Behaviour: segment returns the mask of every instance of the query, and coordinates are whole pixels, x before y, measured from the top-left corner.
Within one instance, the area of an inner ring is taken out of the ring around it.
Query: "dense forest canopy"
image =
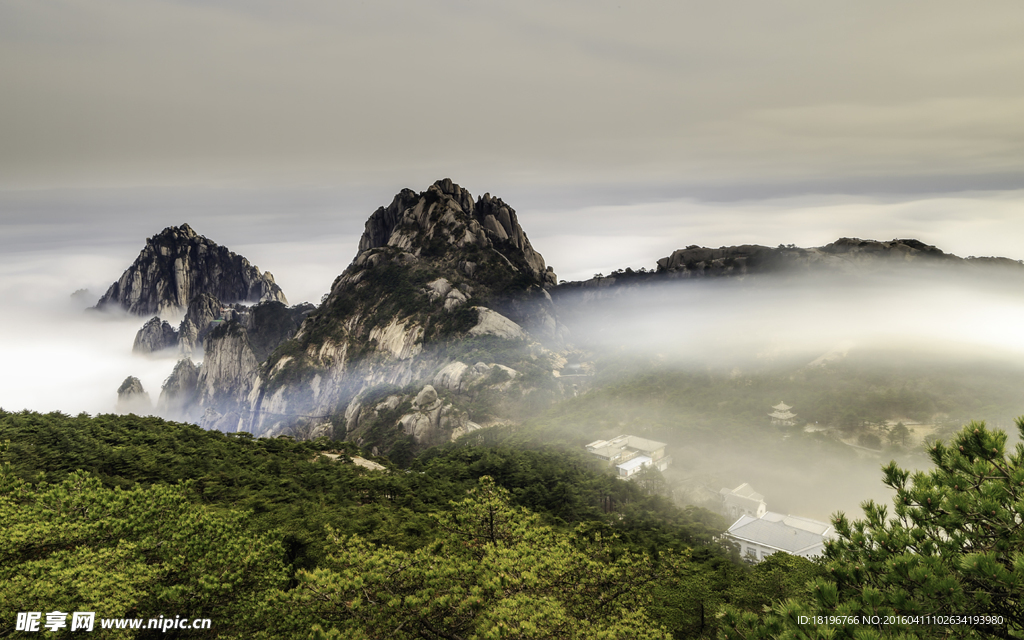
[[[0,490],[0,615],[9,630],[18,611],[96,611],[102,617],[143,618],[161,613],[213,619],[211,630],[171,630],[162,637],[462,638],[633,638],[888,637],[1021,637],[1020,597],[1024,581],[1020,485],[1024,487],[1024,448],[1005,454],[1006,434],[969,424],[949,447],[937,443],[930,451],[936,470],[911,476],[893,463],[886,468],[884,481],[897,491],[894,520],[880,504],[865,503],[866,521],[837,517],[838,539],[818,563],[780,553],[750,567],[716,539],[728,523],[712,512],[677,506],[647,485],[619,481],[578,452],[537,444],[447,445],[416,458],[408,467],[372,471],[351,462],[360,452],[354,444],[328,440],[258,439],[152,418],[2,412]],[[952,611],[989,617],[986,622],[956,626],[800,624],[796,616],[842,611],[845,615],[933,614]],[[147,631],[120,630],[113,637],[147,637]]]

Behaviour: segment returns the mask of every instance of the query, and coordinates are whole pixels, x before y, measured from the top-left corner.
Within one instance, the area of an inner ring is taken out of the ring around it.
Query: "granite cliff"
[[[175,315],[185,312],[193,298],[201,294],[208,294],[223,302],[255,302],[274,300],[287,304],[287,300],[269,272],[263,273],[244,258],[198,234],[187,223],[177,227],[169,227],[147,240],[146,245],[133,263],[99,300],[97,308],[119,307],[134,315]]]
[[[229,430],[248,430],[258,435],[326,433],[391,450],[398,446],[420,446],[444,441],[505,416],[503,400],[544,387],[557,394],[551,373],[564,332],[547,291],[556,281],[555,274],[529,242],[512,207],[488,194],[474,200],[469,192],[447,179],[436,182],[423,192],[401,191],[388,206],[379,208],[367,219],[355,259],[335,281],[319,307],[307,316],[294,336],[271,352],[240,325],[215,330],[206,338],[206,356],[198,381],[203,426]],[[487,395],[486,410],[480,407],[482,397]],[[522,368],[535,375],[522,377]]]

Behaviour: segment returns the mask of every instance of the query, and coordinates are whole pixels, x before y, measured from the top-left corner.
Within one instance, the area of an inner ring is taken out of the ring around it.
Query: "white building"
[[[759,561],[776,552],[780,551],[807,558],[822,555],[826,541],[835,538],[834,528],[829,524],[805,518],[766,511],[761,517],[742,515],[728,530],[724,535],[740,545],[740,554],[754,561]]]
[[[631,435],[621,435],[609,440],[599,440],[586,445],[586,449],[593,455],[616,467],[619,478],[629,478],[645,466],[653,466],[663,472],[671,463],[671,457],[665,454],[666,443],[651,440]]]
[[[724,488],[719,491],[725,513],[732,518],[737,518],[743,515],[747,515],[757,518],[762,517],[767,511],[764,495],[757,493],[748,483],[744,483],[731,490]]]

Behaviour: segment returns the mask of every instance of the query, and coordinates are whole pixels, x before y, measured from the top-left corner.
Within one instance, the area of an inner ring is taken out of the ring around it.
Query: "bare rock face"
[[[487,195],[475,200],[469,192],[445,178],[419,193],[406,189],[397,194],[388,206],[378,208],[367,220],[355,259],[335,281],[321,305],[304,320],[296,335],[268,358],[254,387],[251,431],[261,436],[288,431],[298,421],[311,420],[321,425],[344,411],[357,437],[384,430],[363,427],[389,413],[377,407],[355,406],[364,391],[379,385],[403,386],[416,382],[428,383],[448,360],[443,346],[467,339],[514,341],[509,348],[524,350],[524,357],[536,358],[525,351],[538,340],[557,340],[560,334],[555,309],[546,289],[555,283],[555,274],[533,248],[518,222],[516,212],[501,200]],[[453,417],[443,421],[435,409],[412,411],[401,429],[420,443],[444,439],[464,421]]]
[[[117,390],[118,397],[115,411],[119,414],[129,414],[148,415],[152,413],[152,403],[148,394],[144,389],[139,379],[135,377],[129,376],[123,382]]]
[[[180,325],[178,333],[179,347],[181,353],[188,355],[195,353],[202,344],[203,340],[212,328],[212,323],[222,315],[222,304],[218,299],[207,293],[199,293],[189,301],[185,316]]]
[[[115,306],[137,315],[166,315],[184,312],[193,298],[204,292],[223,302],[275,300],[287,304],[287,300],[269,272],[263,273],[244,258],[196,233],[186,223],[178,227],[169,227],[149,239],[136,260],[107,291],[97,304],[98,308]]]
[[[157,404],[157,413],[163,417],[172,420],[188,422],[196,422],[199,418],[198,391],[199,374],[200,370],[189,358],[184,358],[177,363],[171,375],[164,383]]]
[[[438,254],[444,251],[446,246],[492,248],[504,256],[514,268],[523,270],[540,282],[551,285],[557,282],[556,274],[546,266],[543,257],[534,250],[519,223],[515,211],[501,200],[486,194],[474,202],[469,192],[447,178],[436,182],[422,195],[407,189],[401,191],[388,207],[382,207],[373,213],[367,221],[359,245],[360,253],[379,247],[390,246],[413,251],[417,256]],[[434,212],[442,214],[433,217]]]
[[[175,347],[178,341],[178,335],[171,325],[158,317],[154,317],[145,324],[136,335],[132,349],[133,353],[147,354]]]
[[[236,322],[227,322],[214,329],[207,337],[204,345],[205,357],[196,382],[200,407],[208,414],[211,409],[219,416],[214,423],[209,423],[204,416],[201,426],[228,432],[244,430],[249,420],[249,396],[255,386],[259,373],[259,363],[251,348],[245,327]]]
[[[485,307],[474,307],[478,314],[477,324],[468,331],[470,335],[477,336],[492,335],[507,339],[523,339],[528,336],[517,323],[494,311]]]

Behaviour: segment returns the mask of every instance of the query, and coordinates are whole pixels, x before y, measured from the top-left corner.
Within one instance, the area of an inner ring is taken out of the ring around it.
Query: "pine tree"
[[[887,508],[870,501],[863,505],[865,520],[851,521],[839,513],[834,520],[839,538],[826,546],[827,577],[812,582],[812,597],[807,601],[787,600],[762,617],[728,608],[724,615],[727,638],[784,638],[979,637],[1024,638],[1024,450],[1022,443],[1008,456],[1005,432],[987,430],[983,423],[972,423],[963,428],[950,447],[938,442],[928,450],[935,469],[911,475],[893,462],[884,467],[884,483],[896,491],[892,518]],[[925,624],[931,622],[949,622],[940,616],[963,616],[965,624]],[[1024,417],[1016,422],[1024,438]],[[836,616],[848,616],[848,621],[836,623]],[[824,622],[817,616],[831,616]]]
[[[650,602],[648,585],[668,572],[678,570],[678,559],[664,555],[656,562],[646,555],[615,550],[600,534],[577,529],[575,536],[542,524],[538,515],[510,505],[508,493],[485,475],[467,500],[452,503],[452,511],[437,515],[438,525],[446,533],[429,546],[411,552],[370,544],[357,536],[332,536],[332,554],[315,572],[299,571],[297,588],[282,593],[268,604],[268,637],[304,637],[314,628],[313,637],[364,639],[463,638],[664,639],[672,637],[649,620],[645,608]]]

